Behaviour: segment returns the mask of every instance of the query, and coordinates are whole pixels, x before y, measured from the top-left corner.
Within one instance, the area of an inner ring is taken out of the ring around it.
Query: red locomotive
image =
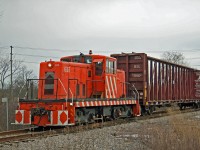
[[[125,71],[117,69],[116,58],[99,55],[93,55],[91,51],[88,55],[81,54],[79,55],[63,57],[58,61],[49,61],[40,63],[40,70],[38,82],[38,88],[35,88],[34,79],[29,79],[26,85],[27,87],[27,92],[24,98],[19,100],[19,105],[16,111],[15,124],[28,124],[40,126],[59,126],[74,125],[80,123],[86,123],[93,122],[99,118],[116,118],[122,116],[127,117],[140,115],[140,107],[139,103],[136,99],[136,96],[129,97],[126,93],[127,85],[125,81]],[[33,98],[34,91],[37,91],[37,98]]]

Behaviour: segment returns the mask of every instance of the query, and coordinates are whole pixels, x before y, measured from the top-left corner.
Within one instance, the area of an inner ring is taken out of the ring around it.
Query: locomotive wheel
[[[113,110],[112,118],[115,119],[119,118],[121,116],[121,112],[120,109],[116,108]]]
[[[94,122],[94,117],[93,113],[89,113],[88,116],[88,122],[90,123]]]
[[[127,117],[132,117],[132,114],[130,110],[128,110],[127,113]]]

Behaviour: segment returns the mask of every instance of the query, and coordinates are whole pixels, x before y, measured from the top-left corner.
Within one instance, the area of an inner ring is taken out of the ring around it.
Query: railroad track
[[[22,129],[18,130],[12,130],[10,131],[0,132],[0,137],[7,136],[14,134],[21,134],[26,133],[31,129]]]
[[[8,144],[14,142],[27,141],[31,140],[35,138],[41,137],[54,136],[61,134],[64,134],[75,133],[89,130],[94,129],[105,127],[118,125],[121,124],[133,122],[141,120],[145,120],[150,119],[162,117],[169,116],[177,114],[188,113],[192,112],[199,111],[199,109],[194,110],[192,109],[186,109],[186,110],[179,111],[181,110],[175,110],[169,113],[168,114],[166,110],[154,112],[152,115],[146,116],[137,117],[133,118],[129,118],[119,119],[102,123],[102,122],[84,125],[74,126],[68,126],[64,128],[52,129],[54,130],[49,129],[45,131],[46,130],[33,130],[27,129],[8,131],[4,132],[0,132],[0,144]]]
[[[25,128],[27,129],[14,130],[2,132],[0,132],[0,143],[6,142],[9,141],[13,141],[22,139],[31,137],[34,133],[36,136],[37,132],[33,132],[34,130],[34,128]]]

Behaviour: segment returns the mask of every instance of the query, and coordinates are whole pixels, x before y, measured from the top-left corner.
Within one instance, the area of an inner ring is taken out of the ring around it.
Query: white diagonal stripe
[[[112,76],[110,76],[110,80],[111,88],[112,91],[111,91],[113,94],[113,98],[117,98],[115,96],[114,88],[113,87]]]
[[[108,98],[108,93],[106,88],[106,98]]]
[[[116,93],[117,94],[117,88],[116,81],[116,77],[114,77],[114,85],[115,91]],[[117,96],[117,95],[116,95],[116,96]]]
[[[110,98],[112,98],[111,91],[110,92],[110,87],[108,79],[108,76],[106,76],[106,82],[108,89],[109,95],[110,93]]]

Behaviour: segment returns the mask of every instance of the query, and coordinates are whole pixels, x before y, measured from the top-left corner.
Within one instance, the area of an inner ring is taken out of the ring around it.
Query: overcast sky
[[[111,55],[111,53],[132,52],[143,52],[154,57],[159,57],[163,51],[170,50],[178,50],[182,51],[192,67],[200,68],[200,53],[200,0],[0,0],[0,47],[14,45],[13,49],[15,56],[21,58],[27,62],[38,62],[52,58],[58,58],[66,55],[79,54],[79,52],[88,53],[88,49],[92,49],[94,53]],[[30,66],[37,70],[38,65],[29,63]],[[47,58],[30,56],[29,55],[36,55],[47,56]],[[42,49],[29,49],[23,47],[36,48],[44,48]],[[24,56],[18,55],[23,53]],[[9,49],[3,49],[8,51]],[[56,51],[55,49],[61,50]]]

